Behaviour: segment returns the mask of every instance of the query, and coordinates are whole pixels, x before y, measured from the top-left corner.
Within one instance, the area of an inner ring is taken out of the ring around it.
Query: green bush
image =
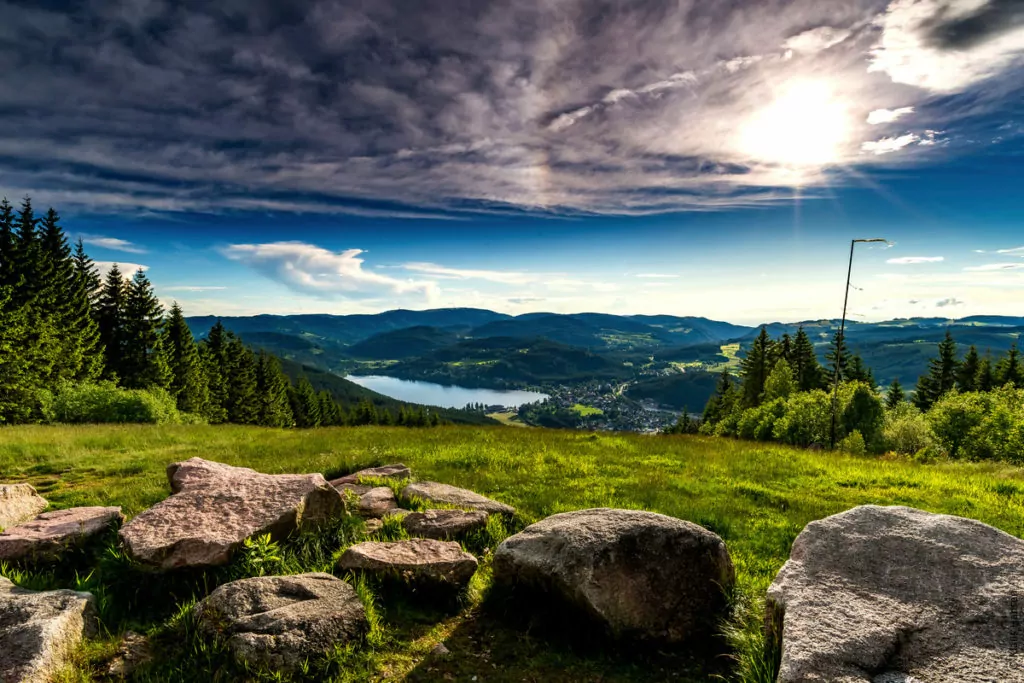
[[[950,458],[981,459],[987,456],[984,446],[985,440],[980,432],[991,401],[991,395],[983,393],[960,393],[955,390],[946,394],[935,403],[927,413],[927,417],[940,447]]]
[[[163,389],[132,390],[119,388],[111,382],[92,383],[66,384],[59,388],[48,409],[48,420],[64,423],[148,423],[161,424],[182,422],[182,416],[177,409],[173,398]]]
[[[886,411],[882,437],[884,448],[888,451],[909,455],[931,452],[935,443],[935,439],[930,422],[917,407],[909,403],[904,402],[891,409]]]
[[[791,395],[787,401],[785,414],[774,423],[773,438],[778,441],[789,444],[806,447],[812,444],[827,444],[830,438],[831,418],[831,397],[824,390],[815,390]]]
[[[856,431],[860,433],[868,449],[873,451],[880,450],[882,433],[884,422],[884,409],[882,401],[872,387],[862,382],[850,382],[842,385],[840,389],[839,402],[840,428],[839,437],[841,438]]]
[[[856,455],[864,455],[867,451],[864,437],[859,430],[854,430],[839,442],[838,447],[840,451]]]

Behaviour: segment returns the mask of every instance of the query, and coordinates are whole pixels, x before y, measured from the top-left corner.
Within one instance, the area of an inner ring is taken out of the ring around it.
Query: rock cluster
[[[273,475],[262,474],[248,468],[234,467],[197,458],[168,466],[168,475],[173,495],[137,516],[122,528],[120,537],[129,555],[137,561],[164,569],[225,565],[246,539],[264,533],[280,539],[298,528],[323,523],[342,514],[345,504],[338,491],[319,474]]]
[[[427,539],[413,539],[395,542],[365,542],[352,546],[344,552],[338,562],[339,569],[369,572],[384,577],[400,578],[412,584],[461,588],[467,585],[477,569],[478,563],[474,556],[464,551],[458,543]]]
[[[0,560],[11,561],[50,561],[58,559],[65,549],[74,546],[80,546],[96,536],[119,525],[123,520],[120,507],[82,507],[42,513],[33,520],[14,527],[0,534]]]
[[[47,507],[47,501],[38,495],[31,485],[23,483],[17,484],[0,484],[0,530],[14,526],[33,518]]]
[[[411,470],[403,464],[392,464],[383,466],[365,469],[359,471],[352,474],[335,479],[330,482],[335,487],[346,484],[357,484],[366,479],[394,479],[399,480],[411,478]]]
[[[449,505],[457,508],[481,510],[493,514],[515,515],[514,508],[471,491],[442,483],[424,481],[410,484],[403,489],[402,496],[406,500],[417,499],[431,503]]]
[[[409,536],[443,540],[449,540],[486,527],[489,515],[481,510],[429,509],[421,512],[414,512],[404,515],[402,519],[403,526]]]
[[[372,518],[380,518],[399,507],[393,490],[388,486],[376,487],[352,483],[339,484],[331,483],[343,496],[347,492],[357,497],[358,501],[355,512],[363,517]]]

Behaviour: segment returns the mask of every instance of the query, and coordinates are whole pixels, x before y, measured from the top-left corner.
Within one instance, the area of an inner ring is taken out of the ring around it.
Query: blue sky
[[[475,305],[511,313],[545,310],[698,315],[744,323],[838,316],[850,238],[885,237],[892,244],[858,247],[850,309],[858,319],[1024,312],[1024,8],[1011,0],[868,0],[705,3],[669,0],[541,2],[373,2],[246,0],[202,8],[167,0],[68,3],[0,0],[0,194],[56,206],[98,262],[146,267],[164,301],[178,300],[190,314],[339,313]]]

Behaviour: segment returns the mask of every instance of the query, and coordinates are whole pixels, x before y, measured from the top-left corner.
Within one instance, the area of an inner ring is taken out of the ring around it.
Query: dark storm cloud
[[[988,0],[990,1],[967,15],[949,19],[945,18],[944,14],[939,16],[929,31],[929,37],[938,48],[959,50],[974,47],[995,37],[1004,34],[1024,25],[1024,0]]]
[[[193,211],[264,210],[442,217],[469,210],[639,213],[758,204],[788,199],[792,182],[763,159],[751,158],[739,129],[793,78],[823,78],[849,90],[853,155],[868,110],[907,105],[908,88],[894,85],[885,73],[867,74],[866,57],[880,31],[871,20],[887,8],[884,0],[788,0],[704,2],[697,0],[278,0],[183,1],[155,0],[0,1],[0,192],[102,211]],[[809,169],[801,179],[805,189],[824,179],[821,169]],[[927,125],[927,110],[915,113]]]

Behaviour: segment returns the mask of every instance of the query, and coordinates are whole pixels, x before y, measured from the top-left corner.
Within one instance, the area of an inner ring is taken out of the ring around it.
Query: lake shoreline
[[[550,396],[541,392],[518,389],[502,389],[476,388],[457,385],[447,385],[419,380],[404,379],[385,375],[356,375],[350,374],[344,378],[370,390],[397,400],[423,405],[445,408],[461,409],[469,405],[481,404],[488,407],[500,406],[509,409],[516,409],[522,405],[544,401]]]

